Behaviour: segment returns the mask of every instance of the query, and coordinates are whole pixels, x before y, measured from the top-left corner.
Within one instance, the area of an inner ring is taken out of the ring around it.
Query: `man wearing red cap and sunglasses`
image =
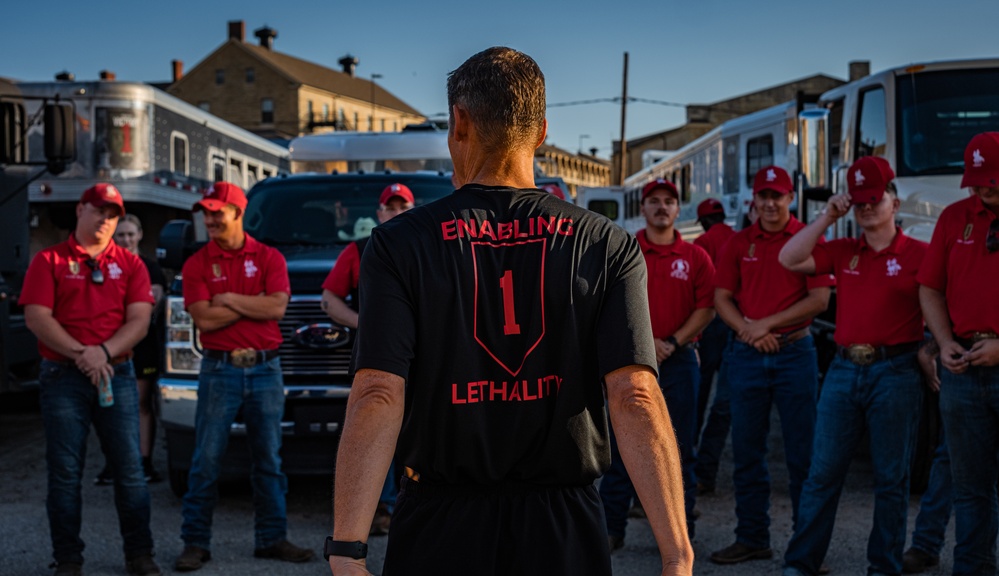
[[[244,232],[242,218],[248,202],[241,188],[226,182],[214,184],[191,210],[203,212],[210,241],[186,261],[183,268],[183,294],[186,307],[199,331],[203,352],[199,378],[197,411],[195,417],[195,445],[188,481],[188,490],[183,499],[181,536],[185,545],[173,568],[178,571],[195,571],[211,558],[211,523],[218,496],[219,463],[226,450],[230,428],[238,413],[242,413],[253,460],[251,479],[254,490],[255,524],[255,557],[303,563],[313,557],[313,552],[288,543],[285,499],[287,480],[280,466],[281,424],[285,398],[278,349],[283,340],[277,323],[283,316],[291,293],[285,258],[274,248],[264,245]]]
[[[780,166],[766,166],[754,176],[753,201],[759,215],[757,222],[736,234],[723,248],[716,272],[715,308],[736,335],[724,358],[730,387],[737,526],[735,543],[710,555],[713,563],[732,564],[750,560],[771,558],[769,527],[770,482],[766,459],[771,406],[777,406],[782,428],[793,515],[797,519],[799,498],[811,459],[817,389],[817,354],[809,328],[812,318],[827,308],[831,285],[836,281],[830,277],[812,277],[782,268],[777,255],[789,239],[805,226],[789,213],[795,190],[790,177]]]
[[[937,222],[927,255],[919,271],[920,300],[927,325],[939,345],[941,365],[940,407],[950,457],[954,491],[955,531],[954,574],[996,573],[997,506],[996,485],[999,472],[999,308],[989,290],[999,284],[999,132],[984,132],[973,137],[966,148],[964,174],[960,186],[971,189],[972,196],[947,206]]]
[[[817,575],[830,545],[838,500],[854,453],[868,431],[874,472],[875,510],[867,551],[868,574],[901,574],[909,494],[908,483],[911,455],[915,445],[923,393],[916,354],[923,341],[923,325],[916,276],[928,245],[905,235],[894,221],[900,205],[893,181],[895,175],[885,158],[868,156],[858,159],[847,171],[848,194],[834,195],[820,215],[784,244],[779,261],[789,270],[809,274],[832,274],[837,278],[836,342],[839,350],[825,377],[819,405],[811,467],[802,491],[795,530],[784,556],[784,576]],[[848,212],[852,204],[861,238],[841,238],[828,243],[818,243],[827,228]]]
[[[147,333],[153,301],[148,272],[140,259],[112,241],[118,219],[125,213],[121,195],[113,185],[102,183],[85,190],[76,208],[77,226],[67,241],[37,253],[26,274],[20,302],[25,308],[25,323],[38,339],[42,361],[40,375],[40,402],[47,443],[48,488],[47,507],[57,575],[82,574],[84,541],[80,538],[82,500],[80,488],[89,427],[94,425],[114,478],[114,487],[128,574],[161,574],[152,558],[153,544],[150,528],[150,499],[144,476],[139,446],[138,390],[130,351]],[[114,403],[98,402],[98,385],[109,380]]]
[[[360,257],[369,238],[365,236],[350,243],[339,256],[323,284],[322,307],[330,318],[341,325],[354,330],[358,328]],[[396,216],[413,208],[415,201],[412,191],[405,185],[400,183],[393,183],[385,188],[380,195],[377,216],[380,225]],[[371,526],[369,535],[387,535],[390,526],[391,514],[395,506],[397,493],[394,464],[390,466]]]

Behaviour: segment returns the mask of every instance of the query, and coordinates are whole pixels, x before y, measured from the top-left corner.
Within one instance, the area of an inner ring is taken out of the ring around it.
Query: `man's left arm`
[[[366,542],[381,490],[382,482],[387,474],[401,428],[404,410],[405,382],[399,375],[372,369],[360,369],[355,376],[347,404],[346,418],[338,449],[335,469],[333,539],[350,542],[358,541]],[[329,562],[333,574],[367,574],[364,561],[331,555]]]
[[[284,292],[276,292],[271,294],[249,295],[228,292],[215,295],[211,301],[212,306],[225,306],[245,318],[264,321],[272,320],[277,321],[283,318],[289,299],[289,294]]]
[[[749,330],[750,336],[753,342],[784,326],[789,326],[810,320],[827,309],[831,292],[831,288],[827,286],[817,286],[809,289],[807,295],[787,308],[770,316],[761,319],[751,320]]]

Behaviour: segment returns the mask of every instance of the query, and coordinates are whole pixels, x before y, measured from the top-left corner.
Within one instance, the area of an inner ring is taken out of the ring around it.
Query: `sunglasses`
[[[85,260],[85,264],[91,269],[91,278],[92,282],[96,285],[102,285],[104,282],[104,275],[97,261],[93,259]]]
[[[988,230],[988,235],[986,239],[986,248],[989,253],[993,253],[999,250],[999,219],[993,219]]]

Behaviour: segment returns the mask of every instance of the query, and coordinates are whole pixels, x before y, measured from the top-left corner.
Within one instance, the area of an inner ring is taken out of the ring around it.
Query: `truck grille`
[[[331,323],[330,319],[321,309],[319,296],[292,297],[287,307],[284,318],[279,322],[283,340],[280,350],[282,370],[285,376],[347,376],[352,352],[353,340],[351,336],[346,345],[331,349],[308,348],[300,345],[294,339],[295,331],[303,326],[319,323]],[[329,384],[324,380],[323,384]]]

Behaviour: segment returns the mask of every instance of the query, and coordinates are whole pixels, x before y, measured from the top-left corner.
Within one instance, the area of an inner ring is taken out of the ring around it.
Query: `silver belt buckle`
[[[235,349],[230,354],[231,363],[234,367],[243,368],[251,368],[255,366],[257,362],[257,354],[256,350],[247,348]]]
[[[846,348],[847,358],[852,362],[860,366],[866,366],[874,363],[876,350],[871,344],[858,344],[856,345],[852,345]]]

